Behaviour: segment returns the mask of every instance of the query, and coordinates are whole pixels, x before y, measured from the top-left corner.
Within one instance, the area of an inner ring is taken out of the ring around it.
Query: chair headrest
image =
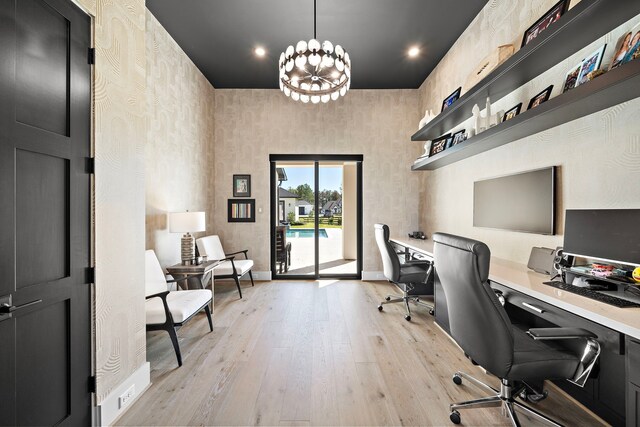
[[[435,233],[433,236],[434,243],[441,244],[468,252],[472,253],[476,256],[480,279],[485,283],[488,279],[491,253],[489,248],[485,243],[475,240],[463,237],[445,233]],[[437,268],[437,258],[436,261],[436,270]]]

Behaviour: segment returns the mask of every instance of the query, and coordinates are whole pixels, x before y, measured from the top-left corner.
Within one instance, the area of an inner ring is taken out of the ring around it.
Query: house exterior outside
[[[306,200],[301,199],[296,201],[296,219],[297,219],[301,216],[306,216],[310,215],[310,214],[313,209],[313,205],[309,202]]]
[[[326,202],[321,211],[324,216],[332,216],[336,214],[341,214],[342,212],[342,199],[338,199],[340,200]]]
[[[299,197],[295,194],[283,188],[279,187],[278,190],[278,203],[279,221],[282,222],[288,221],[287,219],[290,212],[295,214],[296,220],[298,217],[296,207],[296,202],[298,201]]]

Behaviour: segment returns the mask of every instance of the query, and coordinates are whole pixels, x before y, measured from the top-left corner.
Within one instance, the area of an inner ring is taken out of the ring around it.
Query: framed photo
[[[441,112],[442,112],[452,105],[453,103],[459,99],[461,91],[461,87],[460,87],[450,95],[443,101],[442,106]]]
[[[450,138],[451,140],[451,134],[447,134],[433,140],[432,142],[429,157],[433,156],[443,151],[447,148],[447,144]]]
[[[228,199],[228,222],[255,222],[255,199]]]
[[[525,46],[533,40],[553,23],[559,20],[562,15],[568,10],[570,0],[562,0],[557,3],[529,28],[525,31],[522,42],[521,47]]]
[[[545,102],[549,99],[551,92],[553,88],[553,84],[535,96],[531,99],[528,106],[528,110],[529,110],[536,107]]]
[[[597,50],[592,53],[585,58],[582,62],[581,68],[579,72],[576,84],[576,87],[588,81],[588,77],[587,77],[590,72],[598,70],[601,64],[602,58],[607,44],[605,44]]]
[[[233,197],[251,197],[251,175],[233,175]]]
[[[519,103],[504,114],[502,122],[503,121],[504,122],[513,118],[517,116],[520,112],[523,103]]]
[[[638,57],[638,53],[640,45],[640,24],[638,24],[632,28],[632,30],[622,35],[618,40],[609,70],[613,69],[624,63],[629,61]]]
[[[579,73],[581,69],[582,63],[579,63],[567,72],[564,83],[562,93],[563,93],[575,87],[577,82]]]
[[[454,146],[466,140],[467,136],[464,129],[457,132],[455,132],[452,136],[452,141],[451,146]]]

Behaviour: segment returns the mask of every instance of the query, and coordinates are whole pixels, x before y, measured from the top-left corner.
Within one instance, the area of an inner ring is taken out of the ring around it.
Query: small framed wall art
[[[503,122],[509,120],[513,118],[519,114],[523,103],[519,103],[505,113],[502,120]]]
[[[255,222],[255,199],[228,199],[228,222]]]
[[[528,106],[528,110],[534,108],[547,101],[549,98],[553,88],[553,85],[551,85],[535,96],[531,99]]]
[[[456,101],[460,98],[461,88],[462,87],[459,87],[450,95],[444,100],[443,100],[441,112],[445,111],[448,108]]]
[[[233,197],[251,197],[251,175],[241,174],[235,175],[234,173],[233,178]]]
[[[433,156],[445,150],[448,144],[452,138],[451,133],[444,135],[433,140],[432,143],[429,156]]]
[[[525,32],[523,38],[521,47],[525,46],[537,37],[552,24],[560,19],[560,18],[568,9],[570,1],[568,0],[562,0],[557,3],[530,27]]]

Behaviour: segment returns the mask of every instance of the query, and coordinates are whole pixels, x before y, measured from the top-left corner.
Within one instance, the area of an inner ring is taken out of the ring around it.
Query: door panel
[[[16,60],[16,121],[63,135],[68,136],[69,110],[69,75],[68,71],[69,43],[69,21],[46,2],[39,0],[19,0],[16,6],[17,25],[16,34],[17,43]]]
[[[69,352],[70,333],[69,324],[69,300],[64,300],[25,314],[16,315],[16,371],[22,373],[21,381],[16,384],[17,425],[56,425],[69,416],[71,401],[70,397]],[[33,410],[33,402],[40,402],[37,412]],[[41,325],[48,325],[44,329]],[[32,386],[39,383],[39,387]]]
[[[90,104],[91,70],[87,60],[87,50],[90,45],[90,19],[69,0],[0,0],[0,129],[0,248],[0,303],[7,303],[15,310],[10,314],[0,315],[0,425],[89,425],[91,421],[91,397],[89,386],[91,371],[91,304],[87,270],[90,266],[90,177],[85,166],[90,153]]]
[[[69,160],[21,150],[16,150],[16,193],[20,195],[16,200],[16,281],[18,288],[38,283],[53,281],[69,276],[69,232],[68,228],[69,208]]]

